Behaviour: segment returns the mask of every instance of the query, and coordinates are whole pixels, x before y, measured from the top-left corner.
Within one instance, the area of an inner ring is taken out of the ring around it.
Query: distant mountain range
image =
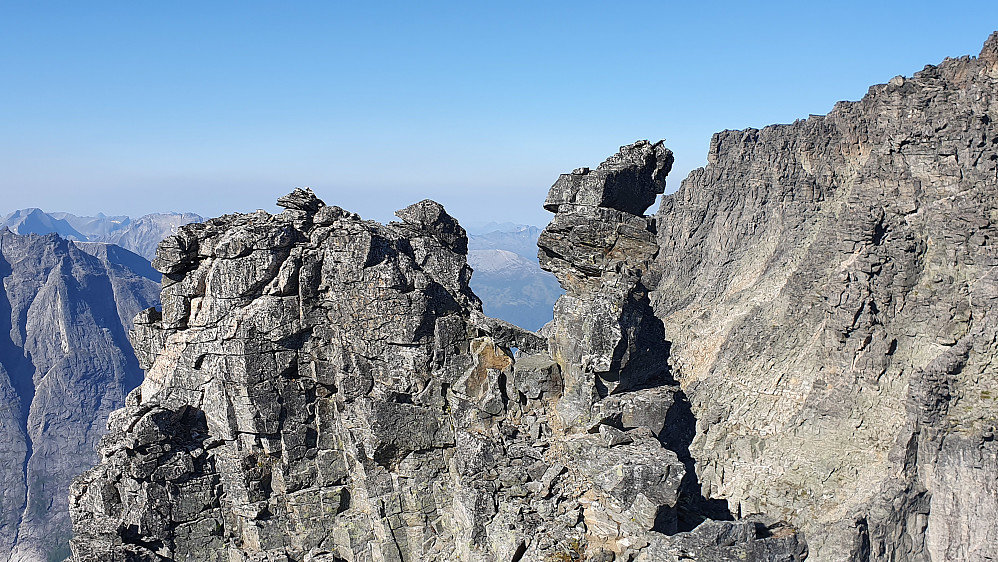
[[[136,219],[125,216],[108,216],[100,213],[96,216],[79,216],[63,212],[48,213],[36,208],[16,210],[0,219],[0,228],[6,227],[16,234],[44,234],[55,233],[66,239],[87,242],[98,242],[115,244],[142,256],[151,261],[154,257],[159,242],[164,238],[176,232],[180,226],[194,222],[204,222],[203,217],[193,213],[158,213],[145,215]]]
[[[469,248],[468,261],[474,271],[470,285],[483,302],[484,310],[487,315],[505,320],[533,331],[538,330],[552,318],[554,303],[563,292],[555,276],[541,269],[537,257],[537,240],[542,230],[534,226],[490,223],[496,230],[469,235]]]
[[[96,445],[104,433],[108,414],[123,405],[125,395],[141,382],[143,375],[127,335],[136,312],[159,304],[160,277],[143,257],[114,245],[94,242],[73,242],[61,237],[75,231],[77,238],[83,234],[68,221],[38,212],[18,214],[21,229],[59,229],[47,235],[19,235],[0,227],[0,444],[0,560],[34,561],[61,560],[67,556],[70,528],[67,501],[70,480],[97,462]]]

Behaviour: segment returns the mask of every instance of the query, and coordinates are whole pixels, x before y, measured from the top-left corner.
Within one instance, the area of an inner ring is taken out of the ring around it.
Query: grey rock
[[[658,249],[650,221],[646,217],[607,206],[579,205],[578,200],[621,206],[616,197],[639,188],[651,196],[645,208],[664,187],[664,177],[672,163],[672,153],[660,144],[641,141],[625,147],[569,189],[565,174],[552,188],[547,201],[574,201],[553,205],[558,212],[538,240],[540,265],[555,275],[567,292],[555,304],[555,319],[549,329],[552,355],[561,363],[566,395],[558,404],[559,414],[566,426],[586,426],[594,403],[612,393],[665,384],[668,380],[666,357],[667,347],[660,323],[651,312],[645,275]],[[626,208],[643,212],[632,204]]]
[[[296,188],[294,191],[278,199],[277,205],[287,209],[304,211],[311,214],[315,214],[319,209],[325,205],[314,193],[310,188]]]
[[[636,558],[636,562],[695,560],[702,560],[714,562],[741,562],[747,560],[775,562],[798,562],[807,558],[808,550],[795,529],[784,522],[773,522],[764,517],[752,516],[740,521],[707,521],[692,531],[668,537],[656,537],[650,546]]]
[[[546,354],[526,355],[517,358],[513,379],[514,387],[527,398],[535,400],[539,399],[546,394],[550,395],[561,393],[562,383],[560,376],[560,367],[550,356]]]
[[[598,430],[606,443],[607,447],[612,447],[616,445],[631,443],[633,440],[627,433],[614,427],[606,425],[600,425]]]
[[[564,206],[604,207],[639,215],[654,203],[656,196],[664,192],[666,175],[670,172],[674,159],[672,152],[665,148],[662,141],[653,144],[643,140],[628,147],[601,164],[595,171],[585,168],[576,169],[570,174],[562,174],[551,189],[544,204],[547,211],[558,212]]]
[[[998,557],[994,512],[998,504],[993,442],[986,437],[998,418],[998,402],[993,401],[998,254],[994,245],[998,203],[998,34],[991,36],[979,57],[955,58],[873,87],[860,102],[839,102],[828,115],[770,127],[717,133],[711,143],[707,166],[691,173],[676,193],[665,197],[655,218],[659,250],[654,268],[662,278],[652,289],[651,302],[671,341],[670,366],[689,398],[697,429],[689,449],[706,496],[725,500],[734,514],[763,511],[797,525],[808,539],[811,560],[985,560]]]
[[[485,316],[469,284],[466,231],[437,204],[426,200],[397,213],[402,222],[379,225],[295,191],[281,214],[230,215],[184,228],[161,245],[155,266],[165,274],[161,311],[139,314],[132,336],[148,375],[110,420],[98,465],[73,483],[73,560],[462,560],[466,561],[641,560],[983,560],[995,557],[995,408],[989,386],[998,333],[993,222],[998,218],[997,33],[977,58],[956,59],[872,89],[865,99],[794,124],[715,135],[707,166],[694,172],[651,218],[642,214],[663,189],[673,156],[660,142],[629,144],[597,168],[560,176],[545,204],[556,215],[538,239],[539,261],[565,288],[550,323],[537,334]]]
[[[179,227],[194,222],[202,222],[204,218],[192,213],[153,213],[135,219],[125,216],[107,216],[102,214],[92,217],[61,212],[47,213],[38,209],[25,209],[12,212],[0,219],[0,227],[7,227],[18,234],[44,234],[55,233],[63,237],[74,241],[113,244],[140,255],[147,260],[154,260],[157,246],[162,239],[177,232]]]
[[[483,314],[480,302],[470,288],[465,231],[437,204],[427,200],[397,212],[402,221],[382,226],[296,193],[283,200],[289,209],[276,217],[263,212],[227,216],[187,226],[161,244],[155,266],[164,273],[161,312],[150,308],[136,315],[131,336],[147,377],[109,421],[110,430],[99,446],[102,461],[73,484],[70,499],[75,532],[73,561],[117,560],[556,560],[567,553],[624,561],[641,552],[662,530],[675,532],[685,466],[645,425],[661,426],[644,418],[669,412],[674,386],[632,388],[618,383],[612,396],[593,395],[584,412],[605,406],[640,427],[627,432],[607,426],[610,442],[566,421],[564,371],[579,368],[557,350],[571,346]],[[582,321],[618,325],[627,350],[643,325],[630,308],[625,318],[597,306]],[[598,376],[620,380],[646,363],[620,357],[604,362]],[[619,254],[606,276],[635,281],[628,255]],[[649,241],[648,220],[610,209],[612,217],[641,226],[641,243]],[[566,327],[576,318],[555,318],[555,325]],[[645,377],[643,383],[669,381]]]

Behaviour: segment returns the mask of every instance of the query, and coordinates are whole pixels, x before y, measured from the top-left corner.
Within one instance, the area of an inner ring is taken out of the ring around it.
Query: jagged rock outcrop
[[[0,230],[0,441],[4,444],[0,456],[0,559],[27,562],[57,560],[67,556],[71,529],[66,498],[70,481],[98,460],[94,448],[104,431],[106,416],[123,405],[125,394],[140,383],[142,374],[126,335],[135,313],[158,302],[158,275],[138,256],[115,246],[73,243],[53,234],[20,236],[4,228]]]
[[[993,438],[998,416],[995,361],[998,332],[998,252],[995,245],[998,194],[998,34],[994,34],[977,58],[948,59],[915,75],[872,87],[863,101],[837,104],[828,115],[757,130],[726,131],[713,136],[707,166],[691,173],[677,193],[664,197],[656,217],[660,282],[652,288],[652,304],[665,326],[674,374],[689,397],[698,428],[690,449],[706,496],[726,499],[735,513],[763,511],[801,526],[809,542],[812,560],[990,560],[998,557],[998,449]]]
[[[673,156],[661,143],[635,142],[593,170],[582,168],[558,178],[544,205],[556,215],[538,241],[540,262],[564,286],[551,323],[537,334],[485,316],[468,285],[467,236],[438,204],[426,200],[397,213],[401,221],[382,226],[321,202],[310,191],[298,190],[280,200],[285,213],[232,215],[185,227],[160,245],[154,266],[164,274],[163,309],[137,315],[133,339],[147,379],[110,419],[100,464],[75,482],[70,499],[74,523],[73,560],[360,561],[405,560],[650,562],[660,560],[986,560],[996,557],[998,456],[994,440],[998,403],[994,400],[998,255],[992,242],[998,213],[998,33],[977,57],[954,60],[872,89],[865,99],[792,124],[715,135],[707,166],[694,172],[651,218],[642,214],[663,190]]]
[[[629,146],[582,181],[571,202],[557,202],[555,225],[605,216],[600,233],[625,226],[620,243],[605,245],[613,260],[584,264],[586,277],[573,290],[604,290],[618,284],[614,302],[579,312],[615,331],[625,355],[610,357],[614,343],[602,340],[593,360],[580,357],[581,342],[564,332],[575,319],[563,314],[551,340],[484,315],[469,285],[465,231],[437,204],[427,200],[397,212],[400,221],[383,226],[321,202],[309,191],[297,190],[278,202],[288,210],[280,214],[231,215],[186,227],[161,244],[154,266],[164,273],[162,311],[148,310],[136,318],[133,339],[147,379],[110,418],[110,431],[99,447],[103,462],[75,482],[71,497],[74,560],[211,560],[326,561],[409,560],[524,561],[661,559],[646,552],[766,552],[759,560],[800,560],[806,547],[794,530],[774,522],[717,522],[711,533],[677,533],[685,467],[677,453],[663,446],[665,421],[677,391],[658,366],[628,355],[651,343],[633,306],[648,308],[640,273],[653,251],[631,266],[621,251],[654,241],[647,218],[585,199],[601,190],[660,190],[672,156],[660,143]],[[568,280],[586,255],[565,251],[546,259],[547,266]],[[551,248],[564,247],[554,229],[543,237]],[[551,191],[555,199],[568,182],[580,179],[568,174]],[[581,379],[598,374],[604,382],[587,384]]]

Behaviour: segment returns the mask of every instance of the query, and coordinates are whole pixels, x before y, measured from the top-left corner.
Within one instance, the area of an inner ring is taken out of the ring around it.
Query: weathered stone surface
[[[591,223],[589,255],[602,255],[598,273],[570,282],[570,305],[558,308],[550,338],[483,315],[480,302],[470,290],[466,232],[436,202],[424,201],[397,212],[402,222],[380,225],[327,205],[301,189],[281,200],[287,212],[227,216],[188,226],[162,243],[155,266],[164,272],[163,310],[137,314],[132,337],[148,376],[123,409],[112,414],[100,464],[75,482],[71,496],[75,531],[73,560],[327,560],[552,561],[585,557],[621,562],[632,559],[664,532],[678,532],[689,461],[663,445],[666,420],[677,404],[677,387],[668,376],[660,323],[651,315],[642,276],[656,249],[647,218],[613,208],[563,205],[543,239],[566,253],[545,258],[551,269],[568,280],[580,260],[557,225]],[[586,189],[620,189],[621,182],[658,191],[671,155],[661,145],[642,142],[625,148]],[[607,338],[590,327],[587,339],[573,338],[574,323],[608,327]],[[599,297],[596,305],[572,306]]]
[[[639,216],[653,204],[657,195],[664,192],[666,175],[670,172],[674,159],[673,154],[660,142],[653,144],[646,141],[640,141],[608,159],[596,169],[580,168],[569,174],[562,174],[551,189],[544,204],[546,210],[558,213],[564,206],[603,207],[618,210]]]
[[[712,562],[741,562],[747,560],[768,560],[774,562],[795,562],[807,557],[807,548],[793,528],[784,522],[775,522],[760,516],[753,516],[739,521],[706,521],[691,532],[668,537],[656,537],[652,544],[636,558],[636,562],[677,562],[683,560],[708,560]]]
[[[652,289],[651,302],[666,328],[673,371],[689,398],[698,429],[690,448],[706,496],[726,499],[733,513],[764,511],[802,527],[814,560],[984,560],[998,557],[996,448],[991,436],[998,417],[994,396],[996,339],[998,335],[995,226],[998,215],[998,91],[995,34],[977,58],[949,59],[911,76],[873,87],[862,101],[838,104],[828,115],[757,130],[725,131],[713,137],[707,166],[692,172],[677,193],[664,197],[656,219],[659,249],[654,268],[662,278]]]
[[[157,275],[141,257],[117,247],[104,244],[71,242],[54,234],[20,236],[4,228],[0,232],[0,443],[0,559],[27,562],[55,560],[67,556],[71,529],[66,498],[70,481],[98,460],[94,449],[109,413],[123,405],[125,394],[141,382],[141,371],[125,334],[135,313],[156,303],[159,287]]]
[[[539,261],[566,289],[540,335],[485,317],[470,287],[465,231],[438,204],[425,200],[397,213],[402,222],[380,225],[324,203],[302,189],[282,199],[285,213],[232,215],[186,227],[162,244],[155,266],[165,273],[161,310],[139,314],[133,336],[148,376],[111,420],[100,464],[75,482],[72,492],[74,560],[304,560],[623,561],[682,560],[984,560],[996,557],[996,402],[991,398],[998,333],[993,222],[998,218],[998,33],[978,57],[953,60],[874,88],[861,102],[839,104],[829,115],[787,125],[715,135],[707,166],[694,172],[651,218],[642,214],[662,190],[673,156],[660,142],[628,145],[595,169],[561,176],[544,203],[556,215],[539,240]]]

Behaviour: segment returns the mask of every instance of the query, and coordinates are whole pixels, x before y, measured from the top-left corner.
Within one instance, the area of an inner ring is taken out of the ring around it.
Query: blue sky
[[[860,99],[870,85],[912,73],[947,56],[976,55],[987,36],[998,27],[998,9],[993,2],[962,2],[948,9],[936,2],[749,3],[745,2],[366,2],[0,2],[0,214],[30,205],[52,211],[138,215],[158,211],[194,211],[208,216],[272,207],[276,198],[297,186],[311,186],[326,201],[383,221],[396,209],[426,197],[438,200],[463,222],[511,221],[542,225],[549,219],[540,202],[559,173],[597,164],[621,145],[638,139],[665,139],[678,158],[669,186],[674,190],[688,171],[703,164],[712,132],[762,126],[827,112],[836,101]]]

